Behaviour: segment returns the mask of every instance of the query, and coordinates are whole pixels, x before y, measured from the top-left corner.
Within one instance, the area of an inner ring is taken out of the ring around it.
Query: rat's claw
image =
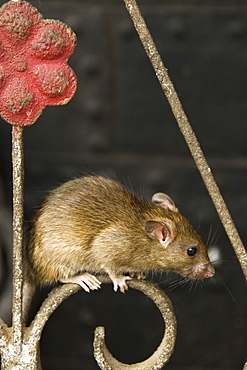
[[[97,289],[101,288],[101,282],[93,275],[89,273],[85,272],[85,273],[78,275],[73,276],[66,279],[61,280],[61,282],[66,283],[75,283],[81,286],[86,292],[90,292],[90,290],[99,290]]]
[[[128,286],[126,282],[127,280],[131,280],[133,279],[129,276],[121,276],[119,277],[111,278],[113,282],[114,290],[115,291],[117,291],[119,286],[119,288],[121,292],[126,292],[124,291],[128,290]]]

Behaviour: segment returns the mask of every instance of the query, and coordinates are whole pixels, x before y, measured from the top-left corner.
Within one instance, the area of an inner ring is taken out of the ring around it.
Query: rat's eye
[[[197,253],[197,247],[191,247],[187,249],[187,252],[188,256],[192,257],[196,255]]]

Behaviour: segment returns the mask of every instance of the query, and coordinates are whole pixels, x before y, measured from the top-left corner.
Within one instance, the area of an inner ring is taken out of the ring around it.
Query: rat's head
[[[152,203],[157,206],[154,219],[150,219],[145,222],[145,229],[151,239],[153,239],[158,248],[155,248],[155,260],[159,262],[159,267],[162,271],[162,265],[164,266],[164,270],[170,270],[178,273],[184,277],[187,277],[191,279],[198,279],[212,277],[214,274],[214,269],[209,260],[205,244],[203,242],[201,237],[193,228],[186,218],[180,214],[171,198],[165,194],[161,193],[156,193],[152,198]]]

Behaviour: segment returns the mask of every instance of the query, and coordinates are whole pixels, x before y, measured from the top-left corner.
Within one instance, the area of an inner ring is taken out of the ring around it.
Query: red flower
[[[0,7],[0,114],[8,123],[19,126],[26,126],[34,123],[47,105],[57,105],[66,104],[73,96],[76,90],[77,84],[76,77],[72,69],[68,66],[67,61],[73,52],[76,42],[76,37],[72,30],[62,22],[48,19],[43,19],[42,15],[31,5],[25,1],[11,1]]]

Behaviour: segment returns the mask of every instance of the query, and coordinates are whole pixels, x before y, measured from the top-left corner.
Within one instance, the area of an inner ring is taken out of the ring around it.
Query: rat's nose
[[[213,266],[212,267],[211,263],[209,263],[205,265],[204,276],[206,278],[208,278],[214,276],[215,272],[215,270]]]

